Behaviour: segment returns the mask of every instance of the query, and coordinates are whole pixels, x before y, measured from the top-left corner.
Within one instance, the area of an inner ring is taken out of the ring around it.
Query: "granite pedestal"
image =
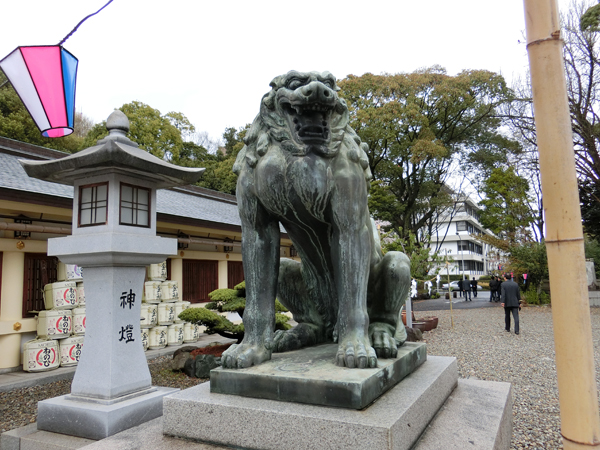
[[[366,408],[359,411],[350,409],[311,405],[212,393],[207,383],[165,397],[163,407],[163,431],[167,435],[238,448],[253,449],[285,449],[329,448],[334,449],[407,450],[411,448],[457,385],[458,375],[455,357],[431,357],[414,372]]]
[[[87,400],[83,401],[72,395],[66,395],[45,400],[38,403],[38,414],[37,429],[44,430],[92,439],[99,440],[158,417],[163,414],[163,398],[180,390],[178,388],[154,387],[144,392],[129,395],[119,401],[115,400]]]
[[[378,359],[378,368],[366,369],[351,369],[338,367],[334,363],[338,344],[327,344],[290,352],[273,354],[271,360],[246,369],[229,369],[219,368],[211,370],[210,389],[213,393],[237,395],[290,402],[358,409],[363,409],[419,367],[427,360],[426,344],[408,342],[398,349],[398,357],[394,359]]]

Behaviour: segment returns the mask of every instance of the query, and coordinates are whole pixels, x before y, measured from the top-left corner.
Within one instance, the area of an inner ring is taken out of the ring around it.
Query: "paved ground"
[[[471,301],[465,301],[465,298],[460,297],[458,292],[456,293],[457,297],[455,299],[452,295],[452,309],[470,309],[488,307],[500,307],[500,303],[494,302],[490,302],[490,291],[479,291],[477,297],[471,296]],[[442,297],[438,299],[423,300],[417,301],[413,301],[413,311],[425,311],[450,310],[450,300],[445,298],[445,293],[441,292]]]

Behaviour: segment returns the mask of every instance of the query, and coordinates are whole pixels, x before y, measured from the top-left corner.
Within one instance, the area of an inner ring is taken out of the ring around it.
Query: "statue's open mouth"
[[[322,145],[328,142],[330,138],[329,120],[333,106],[317,103],[294,105],[288,103],[283,105],[292,124],[291,128],[293,129],[299,141],[308,145]]]

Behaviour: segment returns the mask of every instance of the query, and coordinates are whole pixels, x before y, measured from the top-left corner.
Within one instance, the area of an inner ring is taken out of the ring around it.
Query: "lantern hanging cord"
[[[100,12],[110,4],[114,0],[109,0],[104,6],[94,13],[91,14],[87,16],[78,23],[71,32],[60,41],[57,45],[61,46],[79,27],[81,24],[89,18],[99,13]]]

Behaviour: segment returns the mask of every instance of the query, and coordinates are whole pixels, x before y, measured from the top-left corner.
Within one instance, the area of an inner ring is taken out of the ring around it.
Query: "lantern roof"
[[[107,119],[106,127],[109,132],[108,136],[98,141],[97,145],[61,159],[49,161],[18,160],[30,177],[74,186],[75,180],[107,173],[118,172],[127,174],[131,176],[148,180],[154,180],[157,188],[166,188],[181,185],[192,184],[199,180],[205,168],[185,168],[168,163],[139,148],[136,143],[127,138],[126,134],[129,130],[129,122],[125,114],[119,110],[115,110]]]

